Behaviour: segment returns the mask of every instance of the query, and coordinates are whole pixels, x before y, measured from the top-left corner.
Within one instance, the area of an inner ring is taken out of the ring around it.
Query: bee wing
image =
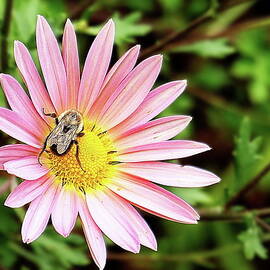
[[[72,141],[75,139],[76,135],[76,129],[71,129],[66,133],[62,133],[58,135],[56,147],[57,153],[60,154],[60,155],[65,153],[71,145]]]

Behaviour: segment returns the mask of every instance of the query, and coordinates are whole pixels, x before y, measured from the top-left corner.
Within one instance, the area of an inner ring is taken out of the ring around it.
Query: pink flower
[[[24,179],[7,198],[5,205],[11,207],[19,207],[30,203],[22,225],[22,238],[24,243],[30,243],[39,237],[44,230],[50,218],[56,231],[65,237],[69,236],[79,214],[89,248],[94,260],[100,269],[104,269],[106,258],[106,251],[102,232],[120,247],[135,253],[139,252],[141,244],[154,250],[157,249],[156,239],[148,225],[132,205],[164,218],[182,223],[195,224],[200,217],[195,210],[180,198],[153,183],[179,187],[196,187],[210,185],[219,181],[218,177],[211,173],[201,169],[156,161],[182,158],[209,150],[208,146],[202,143],[184,140],[169,140],[185,128],[192,119],[188,116],[171,116],[149,121],[156,116],[179,96],[186,86],[186,81],[175,81],[160,86],[150,91],[160,71],[162,59],[160,55],[152,56],[135,66],[139,51],[139,46],[133,47],[120,58],[108,72],[114,37],[114,24],[111,19],[102,29],[91,46],[81,76],[80,70],[75,32],[70,21],[66,23],[63,37],[61,53],[51,28],[43,17],[39,16],[37,24],[37,49],[45,84],[41,78],[26,47],[21,42],[15,41],[15,59],[29,92],[31,100],[26,94],[18,82],[9,75],[1,74],[1,83],[12,110],[0,108],[0,128],[9,135],[25,144],[8,145],[0,148],[0,167],[9,173]],[[44,114],[55,113],[57,119]]]

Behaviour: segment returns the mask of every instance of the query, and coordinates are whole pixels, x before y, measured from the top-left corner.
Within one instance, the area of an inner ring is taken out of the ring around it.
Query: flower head
[[[67,20],[64,32],[61,52],[53,32],[45,19],[39,15],[37,25],[37,51],[45,83],[43,81],[26,47],[19,41],[15,41],[15,60],[30,94],[30,99],[16,80],[9,75],[1,74],[1,83],[12,110],[0,108],[0,128],[14,138],[24,143],[8,145],[0,148],[0,168],[24,180],[7,198],[5,205],[11,207],[19,207],[30,203],[22,225],[22,238],[24,243],[30,243],[39,237],[44,230],[50,218],[56,231],[65,237],[69,236],[79,214],[87,242],[94,260],[101,270],[105,267],[106,250],[103,238],[103,233],[121,247],[135,253],[139,252],[140,244],[156,250],[156,241],[151,229],[133,206],[167,219],[183,223],[194,224],[200,218],[195,210],[183,200],[152,182],[169,186],[184,187],[206,186],[218,182],[220,178],[209,172],[198,168],[157,161],[187,157],[210,149],[203,143],[184,140],[170,140],[187,126],[192,117],[187,116],[171,116],[150,121],[175,100],[183,91],[186,86],[186,81],[175,81],[160,86],[150,91],[160,71],[162,59],[160,55],[150,57],[135,66],[140,47],[136,45],[123,55],[108,71],[114,41],[114,24],[111,19],[101,30],[90,48],[81,75],[75,33],[71,22]]]

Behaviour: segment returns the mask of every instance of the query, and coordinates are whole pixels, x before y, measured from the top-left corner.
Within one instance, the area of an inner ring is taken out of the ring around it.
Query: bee
[[[43,111],[44,115],[54,118],[56,126],[55,126],[47,137],[45,141],[42,149],[38,156],[38,160],[41,165],[40,158],[44,151],[48,152],[47,147],[56,155],[62,156],[66,154],[71,148],[74,143],[76,146],[76,159],[80,166],[83,171],[79,157],[79,147],[77,137],[81,137],[84,135],[83,131],[84,129],[83,118],[81,114],[77,111],[73,109],[63,112],[59,117],[54,113],[45,113],[44,108]]]

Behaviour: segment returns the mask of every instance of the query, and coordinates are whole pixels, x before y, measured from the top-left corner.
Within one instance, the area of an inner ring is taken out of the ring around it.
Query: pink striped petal
[[[138,212],[134,209],[131,204],[119,196],[108,189],[107,188],[106,193],[111,200],[115,201],[117,208],[118,206],[118,211],[123,213],[125,217],[125,222],[129,224],[134,230],[137,234],[137,236],[141,244],[154,250],[155,250],[157,249],[157,245],[155,237],[148,225]]]
[[[92,218],[92,217],[89,212],[88,208],[84,199],[79,200],[79,214],[81,218],[82,222],[83,229],[89,249],[93,259],[99,268],[100,270],[104,269],[106,262],[106,248],[102,233],[98,226],[95,223]]]
[[[206,151],[210,150],[209,146],[203,143],[185,140],[174,140],[172,141],[168,141],[156,143],[149,144],[128,148],[120,152],[119,161],[124,162],[135,162],[146,161],[165,160],[182,158],[190,156]]]
[[[28,157],[21,158],[14,160],[9,161],[5,163],[4,162],[4,167],[7,172],[15,175],[26,180],[35,180],[43,176],[48,173],[48,169],[40,165],[38,162],[37,156],[30,156]]]
[[[109,66],[113,46],[115,27],[113,21],[109,20],[107,24],[103,27],[97,36],[92,44],[87,56],[84,67],[81,80],[78,96],[78,107],[81,113],[87,112],[95,101],[99,94],[106,74]]]
[[[164,84],[153,90],[149,93],[145,99],[141,104],[129,117],[119,124],[110,130],[110,134],[117,134],[115,135],[121,134],[123,130],[128,130],[135,127],[146,123],[150,120],[156,116],[172,103],[184,90],[186,86],[186,81],[185,80],[181,81],[176,81]]]
[[[30,54],[24,44],[18,41],[15,41],[14,50],[14,54],[16,63],[23,77],[27,87],[33,103],[36,109],[42,118],[46,120],[46,122],[51,123],[53,120],[47,117],[43,114],[42,109],[43,108],[48,112],[54,112],[55,110],[47,91],[42,80],[32,59]]]
[[[153,250],[157,251],[157,244],[156,239],[152,231],[146,222],[136,210],[129,204],[128,205],[130,209],[128,215],[132,224],[137,232],[139,239],[140,243],[145,246]]]
[[[169,116],[152,121],[123,133],[122,135],[117,138],[115,138],[118,148],[123,149],[129,147],[133,147],[141,145],[163,141],[167,140],[172,138],[182,131],[188,124],[192,118],[188,116]]]
[[[114,65],[106,76],[102,86],[101,94],[100,95],[94,104],[89,113],[89,118],[93,119],[97,117],[100,113],[101,112],[104,105],[111,96],[115,90],[120,84],[124,78],[128,75],[135,65],[135,64],[137,60],[140,48],[140,46],[136,45],[124,54]]]
[[[49,25],[43,16],[38,16],[37,25],[36,35],[37,49],[41,67],[49,94],[54,105],[54,106],[59,114],[67,109],[67,98],[68,94],[67,89],[67,81],[65,68],[59,47],[56,39]]]
[[[133,112],[134,112],[143,101],[152,87],[160,71],[162,60],[162,56],[156,55],[157,56],[150,57],[139,64],[123,81],[118,88],[104,105],[103,111],[100,116],[100,125],[106,127],[104,128],[109,129],[115,126],[124,120]]]
[[[4,169],[3,165],[4,163],[9,161],[18,159],[19,158],[31,156],[37,156],[38,151],[39,150],[35,148],[27,145],[19,144],[15,144],[11,145],[8,145],[0,147],[0,170],[2,170]]]
[[[48,128],[46,124],[42,118],[40,116],[33,105],[32,101],[29,98],[23,89],[20,85],[12,76],[4,74],[1,74],[0,77],[1,84],[2,86],[10,106],[12,110],[22,115],[27,122],[33,126],[36,132],[40,134],[44,134]]]
[[[67,102],[69,107],[72,108],[77,108],[77,96],[79,88],[80,82],[80,71],[78,51],[77,44],[76,34],[75,33],[74,28],[69,18],[66,22],[63,37],[62,46],[62,50],[63,58],[67,76],[67,85],[68,91]]]
[[[8,197],[5,202],[5,206],[11,207],[12,208],[16,208],[21,207],[37,198],[40,194],[44,193],[50,185],[51,185],[52,181],[49,176],[46,175],[42,177],[41,178],[34,181],[24,181],[20,184],[12,191]]]
[[[54,206],[52,213],[52,223],[56,231],[63,236],[66,237],[69,235],[73,228],[75,224],[77,218],[78,212],[77,195],[75,189],[71,187],[67,187],[67,189],[64,185],[59,193]]]
[[[87,204],[91,215],[98,226],[113,242],[120,246],[124,249],[128,250],[134,253],[138,253],[140,248],[138,236],[136,232],[130,224],[128,220],[126,215],[118,205],[116,200],[108,195],[105,187],[104,190],[97,190],[94,192],[87,194],[86,197]]]
[[[199,217],[195,210],[188,204],[184,201],[173,194],[164,189],[145,180],[141,178],[126,174],[120,172],[119,175],[113,179],[111,183],[106,184],[110,189],[122,197],[126,199],[135,205],[149,212],[167,219],[183,223],[196,224]]]
[[[161,162],[134,162],[132,163],[123,163],[118,165],[119,170],[148,180],[159,184],[178,187],[201,187],[211,185],[217,183],[221,179],[212,173],[205,170],[190,166],[183,166],[176,164]]]
[[[17,113],[4,108],[0,108],[0,129],[12,137],[20,141],[30,145],[34,147],[40,148],[42,141],[41,143],[42,134],[40,134],[34,130],[33,129],[30,124],[26,121]]]
[[[28,244],[37,239],[42,233],[45,229],[49,220],[50,215],[52,211],[56,196],[59,191],[59,185],[53,184],[48,187],[46,191],[41,195],[32,201],[26,213],[22,226],[22,238],[23,242]]]

